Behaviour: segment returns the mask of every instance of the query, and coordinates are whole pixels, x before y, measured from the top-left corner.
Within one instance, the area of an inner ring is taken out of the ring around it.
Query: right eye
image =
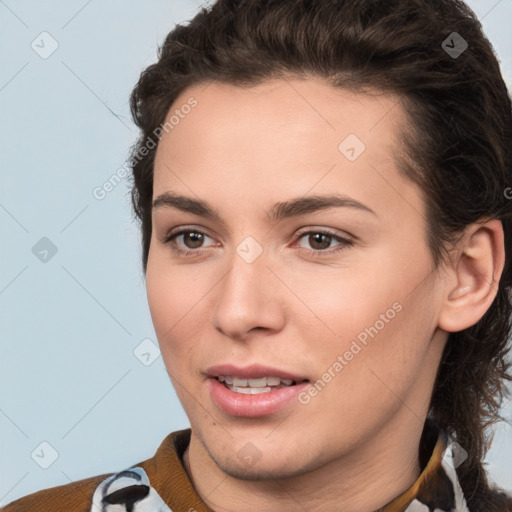
[[[182,229],[176,232],[173,232],[167,235],[162,239],[162,243],[169,246],[172,252],[183,257],[190,257],[198,255],[206,250],[198,246],[204,241],[205,237],[210,238],[207,234],[199,230],[187,228],[188,229]],[[184,245],[185,249],[181,249],[178,245],[177,240],[181,237],[183,237],[182,241],[180,245]],[[192,246],[191,248],[188,244]]]

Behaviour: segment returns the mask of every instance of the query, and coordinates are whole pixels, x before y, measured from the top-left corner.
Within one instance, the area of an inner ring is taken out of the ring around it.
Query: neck
[[[335,510],[347,512],[374,512],[408,489],[418,478],[421,472],[418,457],[418,451],[423,425],[406,410],[395,417],[373,437],[352,450],[320,468],[287,479],[250,481],[232,477],[221,469],[210,456],[202,443],[192,432],[191,441],[183,457],[185,468],[194,487],[201,498],[214,512],[241,512],[249,509],[264,512],[274,512],[285,510],[292,512],[325,512]]]

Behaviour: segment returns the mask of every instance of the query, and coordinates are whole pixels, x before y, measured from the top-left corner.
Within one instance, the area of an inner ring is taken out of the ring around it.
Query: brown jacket
[[[144,469],[149,478],[151,485],[169,506],[173,512],[193,512],[194,508],[198,512],[211,512],[202,501],[193,488],[179,458],[187,447],[190,439],[190,429],[170,433],[162,442],[153,457],[134,466]],[[16,500],[0,509],[1,512],[90,512],[92,504],[92,498],[96,488],[112,473],[89,478],[72,483],[48,489],[42,490]],[[133,512],[138,512],[136,508]]]

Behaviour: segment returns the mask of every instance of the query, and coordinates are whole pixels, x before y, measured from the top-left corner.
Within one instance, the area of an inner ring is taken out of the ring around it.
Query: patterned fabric
[[[427,420],[420,448],[420,455],[428,457],[428,462],[421,464],[424,468],[416,482],[406,491],[391,502],[376,512],[469,512],[455,469],[466,460],[467,454],[460,445],[450,440],[445,432],[437,430],[431,422]],[[435,446],[431,448],[434,435],[438,435]]]
[[[447,435],[441,432],[428,461],[417,481],[406,491],[377,512],[469,512],[454,468],[463,461],[465,453],[457,443],[448,443]],[[173,512],[151,485],[145,471],[140,467],[133,467],[108,477],[97,486],[93,496],[90,512]],[[175,508],[174,512],[190,512],[191,509]],[[181,466],[180,470],[188,481],[185,470]],[[183,452],[177,454],[177,460],[181,460]],[[201,501],[197,493],[194,498]],[[189,443],[182,443],[183,447]],[[205,506],[205,510],[210,510]]]
[[[418,490],[415,496],[413,491],[410,497],[415,497],[405,510],[405,512],[469,512],[462,490],[459,483],[455,469],[455,465],[456,457],[454,452],[459,445],[453,443],[444,449],[443,439],[440,439],[429,464],[432,468],[435,478],[427,486],[424,476],[429,468],[427,467],[418,480],[415,485],[419,483]],[[384,509],[384,511],[394,511],[391,505]]]
[[[135,467],[117,473],[104,480],[95,490],[92,501],[91,512],[173,512],[164,502],[160,496],[150,484],[149,479],[145,471],[139,467]]]

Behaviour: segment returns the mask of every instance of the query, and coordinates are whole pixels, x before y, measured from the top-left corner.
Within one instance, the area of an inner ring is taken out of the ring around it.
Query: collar
[[[467,457],[467,453],[455,442],[450,440],[446,432],[436,427],[432,420],[427,419],[421,440],[419,454],[420,464],[423,468],[421,474],[411,487],[389,503],[375,512],[469,512],[458,478],[455,468],[459,466]]]
[[[105,504],[127,504],[130,500],[133,512],[153,512],[157,510],[164,512],[212,512],[195,491],[182,463],[183,455],[190,441],[191,429],[186,429],[171,433],[163,440],[154,457],[137,465],[112,475],[100,483],[95,490],[91,511],[110,510]],[[435,427],[431,421],[427,419],[421,440],[419,453],[420,465],[423,469],[415,483],[408,489],[376,512],[469,512],[455,469],[465,458],[465,452],[457,443],[451,442],[445,432]]]

